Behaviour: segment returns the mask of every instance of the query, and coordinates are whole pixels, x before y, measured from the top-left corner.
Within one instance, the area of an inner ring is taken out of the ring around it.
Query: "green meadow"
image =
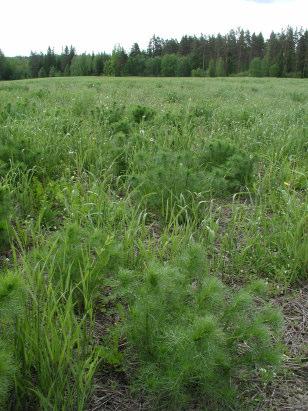
[[[79,77],[0,82],[0,410],[92,411],[97,410],[282,410],[284,406],[305,406],[305,368],[307,364],[307,328],[308,228],[308,82],[301,79],[245,78],[137,78]]]

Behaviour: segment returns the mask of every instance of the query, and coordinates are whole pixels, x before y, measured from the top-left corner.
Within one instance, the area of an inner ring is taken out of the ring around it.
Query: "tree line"
[[[57,54],[49,46],[46,54],[31,52],[30,57],[7,57],[0,51],[0,80],[44,77],[63,76],[107,75],[114,76],[166,76],[170,77],[237,76],[251,75],[257,77],[269,76],[276,77],[308,77],[308,30],[296,29],[289,27],[278,33],[272,32],[267,40],[262,33],[256,34],[242,29],[232,30],[225,35],[197,36],[184,35],[179,42],[177,39],[163,39],[155,35],[150,40],[146,50],[141,50],[138,43],[134,43],[129,52],[119,45],[114,48],[111,54],[103,53],[93,54],[77,54],[75,48],[66,46],[61,54]]]

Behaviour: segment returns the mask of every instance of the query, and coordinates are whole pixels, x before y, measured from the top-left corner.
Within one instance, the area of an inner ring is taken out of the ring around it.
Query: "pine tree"
[[[48,48],[46,55],[45,55],[43,60],[44,60],[43,66],[44,66],[45,73],[49,73],[51,68],[51,67],[55,67],[56,63],[56,58],[53,50],[49,47]]]
[[[245,37],[245,33],[242,29],[239,33],[239,37],[237,43],[237,72],[239,73],[245,71],[247,68],[247,57],[246,59],[247,51],[247,46]]]
[[[38,77],[41,78],[47,77],[47,74],[44,67],[42,66],[39,71],[38,73]]]
[[[227,51],[226,60],[226,75],[228,75],[236,72],[236,56],[237,46],[236,35],[234,31],[235,30],[231,30],[226,37],[226,47]]]
[[[56,69],[53,65],[50,69],[49,73],[49,77],[55,77],[56,75]]]
[[[283,74],[284,61],[283,56],[283,42],[280,36],[272,32],[266,46],[266,51],[265,56],[266,64],[268,68],[269,75],[275,77],[281,77]]]
[[[185,56],[189,54],[190,53],[192,49],[192,45],[194,41],[194,37],[185,35],[185,36],[182,37],[179,44],[179,52],[180,54]]]
[[[38,77],[39,73],[40,70],[44,63],[44,57],[42,54],[38,54],[33,52],[31,52],[29,59],[29,67],[30,75],[33,79],[34,78]]]
[[[294,72],[296,67],[295,46],[295,36],[292,28],[288,27],[285,39],[284,50],[284,70],[283,68],[284,75],[287,75]]]
[[[223,57],[219,57],[217,61],[216,62],[215,72],[217,77],[224,77],[226,74],[224,62],[222,58]]]
[[[157,57],[162,55],[163,47],[164,42],[163,41],[161,38],[154,35],[153,35],[149,43],[147,53],[150,57]]]
[[[70,67],[68,63],[65,67],[64,72],[64,76],[70,76]]]
[[[114,49],[112,53],[111,60],[111,70],[113,75],[117,76],[121,76],[125,74],[125,65],[127,61],[128,57],[123,48],[119,45],[114,48]]]
[[[134,43],[132,47],[131,46],[131,50],[129,56],[131,57],[135,57],[141,54],[140,48],[138,44],[139,43]]]
[[[179,44],[177,40],[175,39],[168,39],[164,41],[162,53],[165,54],[174,54],[178,53],[179,49]]]
[[[7,74],[8,69],[7,65],[7,61],[3,53],[0,48],[0,80],[6,80],[8,76],[8,72]]]
[[[216,75],[216,65],[214,60],[212,58],[209,63],[209,65],[208,72],[210,77],[215,77]]]
[[[308,31],[307,31],[300,33],[297,46],[296,55],[296,70],[299,74],[300,77],[305,78],[303,77],[308,77]]]
[[[105,55],[101,53],[101,54],[96,55],[93,57],[92,64],[92,70],[94,75],[98,76],[103,74],[104,70]]]

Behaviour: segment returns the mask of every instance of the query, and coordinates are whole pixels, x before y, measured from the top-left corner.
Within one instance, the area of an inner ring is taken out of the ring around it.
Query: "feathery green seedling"
[[[18,365],[19,365],[15,356],[14,348],[16,336],[16,330],[15,326],[17,319],[17,317],[22,315],[23,305],[23,286],[19,277],[8,271],[7,273],[0,273],[0,407],[5,409],[8,399],[9,390],[12,389],[14,380],[18,371]]]
[[[244,374],[246,379],[257,370],[266,367],[273,370],[281,361],[281,353],[279,342],[282,321],[280,313],[272,307],[262,303],[260,296],[264,291],[265,283],[259,282],[237,292],[233,291],[227,287],[217,278],[209,275],[207,262],[203,257],[202,247],[196,245],[190,247],[182,256],[165,265],[154,263],[147,268],[142,277],[130,274],[130,284],[127,276],[121,277],[125,281],[118,286],[121,294],[127,289],[129,302],[129,309],[126,320],[123,324],[125,334],[133,348],[131,353],[138,365],[136,373],[136,386],[142,390],[146,388],[164,408],[181,409],[187,407],[193,402],[201,407],[219,407],[236,406],[236,381]]]

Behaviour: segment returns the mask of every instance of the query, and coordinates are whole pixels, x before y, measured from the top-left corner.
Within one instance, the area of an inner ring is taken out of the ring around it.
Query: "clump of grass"
[[[300,103],[304,103],[306,100],[306,96],[302,93],[296,92],[292,92],[294,93],[290,93],[290,96],[291,100],[297,103],[299,102]]]
[[[295,259],[298,265],[299,271],[299,277],[305,279],[308,275],[308,209],[297,225],[296,233],[295,252]]]
[[[9,225],[9,220],[11,209],[11,202],[8,194],[6,189],[5,188],[0,186],[0,251],[2,251],[9,246],[9,231],[8,229]]]
[[[12,165],[20,168],[24,170],[28,169],[34,166],[37,153],[30,145],[26,139],[12,136],[7,130],[0,129],[0,175],[4,176],[8,172]]]
[[[171,92],[169,92],[166,97],[166,102],[169,103],[175,103],[179,101],[180,101],[180,97],[173,91]]]
[[[88,301],[94,302],[97,298],[99,294],[99,289],[104,285],[104,278],[106,274],[111,272],[119,266],[124,256],[120,243],[115,241],[113,235],[95,228],[89,229],[81,227],[76,224],[68,224],[63,228],[59,234],[55,234],[52,240],[48,241],[45,247],[40,247],[34,250],[29,257],[31,263],[39,268],[48,272],[48,283],[61,290],[63,298],[66,298],[66,291],[73,299],[74,308],[80,312],[86,309]],[[49,256],[47,260],[43,256]]]
[[[64,406],[70,409],[84,410],[90,392],[94,374],[100,361],[100,347],[93,347],[94,333],[94,304],[104,283],[104,276],[115,262],[110,263],[111,249],[114,245],[112,239],[100,231],[83,229],[75,224],[64,227],[60,233],[56,234],[24,256],[23,267],[24,275],[27,279],[29,290],[29,303],[26,308],[26,315],[23,321],[18,321],[15,354],[21,364],[20,374],[17,379],[15,389],[16,395],[12,400],[14,409],[21,409],[25,404],[43,409],[53,408],[60,409]]]

